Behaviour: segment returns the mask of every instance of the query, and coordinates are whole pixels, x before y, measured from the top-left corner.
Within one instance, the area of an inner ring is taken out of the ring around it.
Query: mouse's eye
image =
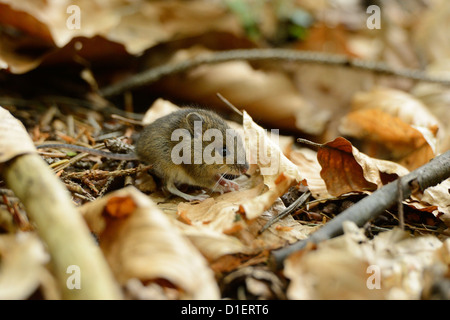
[[[219,147],[221,148],[217,148],[216,151],[223,157],[227,157],[230,153],[226,147]]]

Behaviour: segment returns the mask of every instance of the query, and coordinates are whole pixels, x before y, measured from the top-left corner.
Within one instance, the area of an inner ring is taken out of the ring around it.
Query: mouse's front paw
[[[219,186],[221,187],[219,191],[222,193],[227,192],[238,191],[239,189],[239,185],[236,183],[230,180],[223,178],[222,177],[219,181]]]

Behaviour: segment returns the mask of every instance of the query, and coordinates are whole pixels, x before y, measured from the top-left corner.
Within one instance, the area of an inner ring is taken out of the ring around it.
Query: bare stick
[[[243,113],[238,109],[230,102],[219,93],[216,93],[216,94],[222,101],[223,102],[230,108],[235,112],[242,117],[243,115]]]
[[[166,76],[183,72],[203,64],[213,64],[230,61],[239,60],[246,60],[250,61],[263,60],[275,60],[319,64],[348,67],[353,69],[369,71],[392,76],[396,76],[421,81],[450,85],[450,79],[438,77],[429,76],[425,71],[413,69],[397,69],[389,66],[383,62],[369,61],[346,57],[348,56],[318,52],[293,50],[289,49],[239,49],[235,50],[222,51],[206,55],[202,55],[177,63],[171,63],[162,65],[145,71],[135,75],[123,81],[104,88],[100,90],[100,94],[106,97],[117,95],[129,90],[153,83]]]
[[[272,252],[271,263],[274,268],[281,268],[286,257],[293,253],[302,249],[309,243],[317,243],[341,235],[343,231],[342,227],[343,221],[352,221],[361,228],[366,222],[375,218],[387,209],[394,205],[399,200],[399,188],[403,193],[403,199],[409,197],[414,190],[418,189],[422,190],[435,185],[450,177],[450,150],[445,153],[438,156],[426,164],[404,176],[400,178],[400,182],[394,181],[384,186],[369,196],[342,212],[331,221],[315,232],[309,238],[297,242],[289,246]]]
[[[402,202],[404,198],[403,195],[403,190],[401,187],[401,179],[399,179],[397,180],[398,184],[398,199],[397,201],[398,211],[399,225],[402,230],[404,230],[405,226],[404,217],[403,204]]]
[[[299,207],[303,205],[307,200],[311,194],[308,190],[301,196],[296,199],[289,207],[284,210],[278,215],[269,220],[261,229],[259,232],[260,235],[263,232],[276,222],[280,220],[286,216],[290,214]]]
[[[298,137],[297,142],[312,146],[319,148],[324,147],[324,145],[322,144],[316,143],[306,139],[300,138],[299,139]]]

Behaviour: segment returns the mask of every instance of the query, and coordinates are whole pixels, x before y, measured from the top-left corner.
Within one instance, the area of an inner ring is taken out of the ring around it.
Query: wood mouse
[[[209,195],[203,194],[195,196],[184,193],[178,189],[177,185],[184,184],[206,188],[213,191],[224,192],[230,192],[239,188],[236,183],[225,178],[225,174],[240,175],[245,173],[249,167],[245,157],[245,150],[241,137],[218,115],[211,111],[195,108],[184,108],[157,119],[143,129],[135,145],[135,152],[126,154],[112,153],[70,144],[45,144],[37,146],[37,148],[65,148],[73,150],[120,160],[138,160],[153,166],[152,171],[161,178],[166,189],[171,193],[189,201],[206,199]]]

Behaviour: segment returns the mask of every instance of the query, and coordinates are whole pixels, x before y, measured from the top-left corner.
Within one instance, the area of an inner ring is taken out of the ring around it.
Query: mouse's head
[[[247,162],[244,144],[239,134],[226,123],[223,119],[213,112],[205,110],[192,110],[186,114],[186,126],[190,132],[192,139],[192,159],[194,164],[202,164],[206,170],[219,174],[226,174],[239,175],[244,173],[248,170],[249,166]]]

